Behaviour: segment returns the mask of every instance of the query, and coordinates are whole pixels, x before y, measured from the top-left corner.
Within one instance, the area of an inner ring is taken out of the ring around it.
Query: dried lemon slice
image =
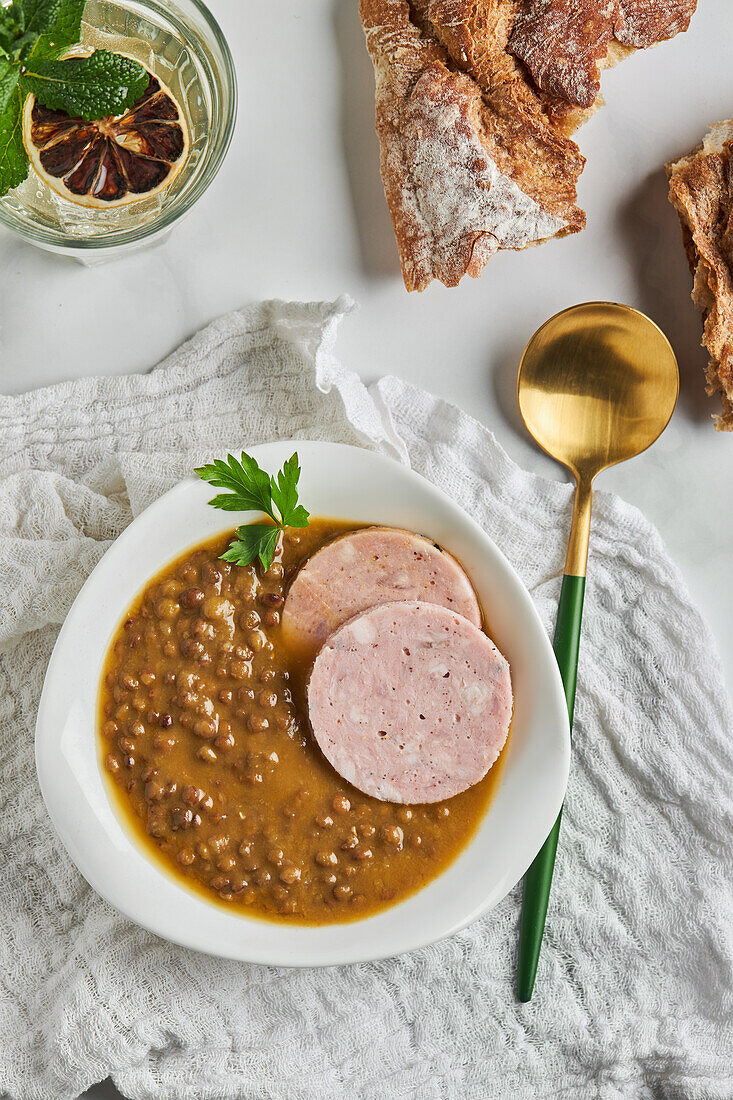
[[[158,193],[172,183],[185,163],[189,149],[188,128],[181,108],[168,88],[156,77],[150,74],[147,88],[139,100],[123,114],[90,121],[42,106],[33,95],[29,95],[24,108],[23,138],[30,161],[37,173],[52,190],[67,200],[89,208],[105,209],[134,202]]]

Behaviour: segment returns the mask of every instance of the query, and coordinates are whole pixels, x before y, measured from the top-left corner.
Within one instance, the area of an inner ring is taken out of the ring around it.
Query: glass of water
[[[112,259],[163,239],[205,191],[217,173],[229,146],[236,121],[237,101],[236,76],[232,57],[222,32],[210,11],[198,0],[87,0],[83,15],[81,43],[85,50],[104,49],[128,55],[141,63],[173,94],[187,125],[189,143],[185,161],[170,185],[157,193],[105,209],[102,203],[90,206],[69,200],[48,184],[31,165],[27,180],[0,199],[0,223],[38,247],[90,264]]]

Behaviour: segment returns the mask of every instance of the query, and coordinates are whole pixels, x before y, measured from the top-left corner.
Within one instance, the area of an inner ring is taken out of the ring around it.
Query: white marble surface
[[[653,519],[714,631],[731,683],[733,666],[733,437],[715,432],[709,419],[714,404],[704,395],[699,319],[689,299],[690,281],[675,215],[667,201],[663,163],[694,146],[708,123],[733,115],[733,68],[723,42],[733,31],[731,0],[704,0],[687,35],[630,59],[604,76],[605,107],[578,135],[588,161],[579,192],[590,223],[583,234],[522,253],[496,255],[481,279],[451,290],[435,285],[422,295],[408,296],[403,289],[377,167],[371,66],[365,53],[354,0],[209,0],[231,43],[240,78],[240,115],[233,146],[218,179],[196,209],[163,246],[114,264],[88,269],[37,251],[0,231],[0,389],[18,392],[77,375],[144,370],[218,313],[262,297],[315,299],[348,292],[361,303],[361,311],[344,321],[337,350],[366,380],[391,371],[453,400],[488,425],[516,460],[553,478],[564,476],[521,432],[516,409],[515,379],[519,356],[529,336],[547,316],[575,302],[599,298],[624,301],[649,313],[669,334],[681,363],[681,401],[668,432],[650,452],[602,477],[601,487],[615,490]]]

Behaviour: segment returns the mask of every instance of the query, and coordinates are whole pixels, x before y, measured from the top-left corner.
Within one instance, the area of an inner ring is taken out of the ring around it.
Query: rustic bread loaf
[[[509,0],[360,0],[360,13],[376,75],[376,125],[380,141],[382,176],[408,290],[423,290],[434,278],[454,287],[465,274],[476,276],[497,249],[519,249],[583,229],[586,216],[576,203],[576,186],[585,162],[570,135],[598,104],[598,70],[639,46],[649,45],[686,27],[697,0]]]

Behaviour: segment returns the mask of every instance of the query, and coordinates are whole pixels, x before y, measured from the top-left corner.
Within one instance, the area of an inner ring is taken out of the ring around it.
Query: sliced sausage
[[[383,603],[395,601],[423,601],[442,605],[465,617],[477,626],[481,624],[481,613],[476,595],[465,572],[454,558],[424,537],[399,529],[373,527],[350,533],[329,543],[310,558],[297,574],[290,587],[282,616],[283,633],[287,644],[303,656],[314,655],[329,636],[344,623],[362,611]]]
[[[456,795],[482,779],[497,758],[507,738],[513,705],[509,665],[490,639],[470,621],[438,605],[421,602],[393,602],[365,611],[340,628],[324,645],[316,658],[308,686],[309,713],[314,736],[327,759],[341,776],[358,789],[383,801],[410,803],[436,802]]]

